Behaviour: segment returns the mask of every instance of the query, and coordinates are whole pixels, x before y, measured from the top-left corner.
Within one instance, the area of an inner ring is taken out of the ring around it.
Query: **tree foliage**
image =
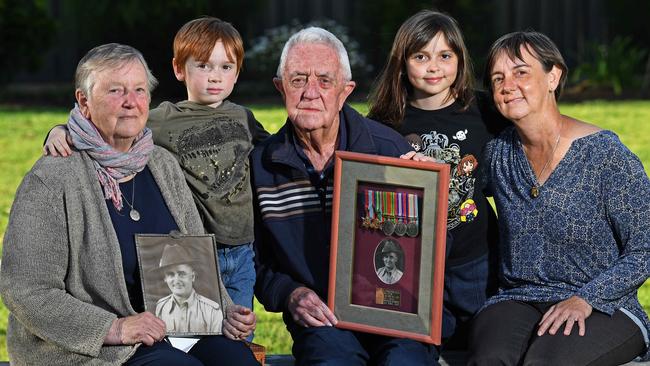
[[[31,0],[0,0],[0,71],[0,84],[6,83],[19,71],[28,71],[32,68],[38,67],[44,54],[51,44],[55,27],[54,21],[46,14],[45,1]]]

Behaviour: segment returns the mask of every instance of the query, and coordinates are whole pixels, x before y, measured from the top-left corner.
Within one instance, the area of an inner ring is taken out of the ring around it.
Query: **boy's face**
[[[224,45],[221,41],[217,41],[210,55],[208,60],[204,62],[197,60],[193,57],[189,57],[185,65],[177,65],[175,61],[173,62],[174,72],[177,79],[185,82],[188,95],[188,100],[202,105],[208,105],[214,108],[218,106],[230,95],[237,80],[238,74],[236,60],[230,60],[227,55]]]

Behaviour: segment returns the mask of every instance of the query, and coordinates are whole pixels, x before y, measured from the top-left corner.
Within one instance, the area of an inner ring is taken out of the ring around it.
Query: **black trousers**
[[[186,353],[173,347],[168,343],[164,341],[157,342],[151,346],[147,346],[143,345],[138,348],[135,353],[125,364],[127,366],[206,366],[210,365],[221,366],[233,365],[240,366],[259,366],[259,364],[255,359],[253,354],[247,346],[243,342],[230,340],[224,336],[205,336],[192,347],[188,353]]]
[[[585,321],[585,336],[579,336],[577,323],[569,336],[563,335],[564,324],[554,336],[547,333],[540,337],[536,334],[540,320],[553,303],[528,303],[516,301],[505,301],[489,306],[480,312],[474,321],[469,340],[470,345],[468,365],[599,365],[618,365],[631,361],[645,350],[645,343],[640,329],[629,317],[620,311],[616,311],[612,316],[595,310]]]

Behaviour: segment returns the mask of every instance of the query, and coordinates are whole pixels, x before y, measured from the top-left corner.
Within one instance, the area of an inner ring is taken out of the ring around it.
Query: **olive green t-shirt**
[[[255,119],[250,110],[225,100],[216,108],[185,101],[176,103],[164,102],[150,112],[148,126],[152,129],[154,142],[168,150],[175,156],[183,170],[187,183],[191,190],[206,231],[214,234],[218,243],[229,245],[240,245],[253,241],[253,213],[248,156],[254,145],[269,135]]]

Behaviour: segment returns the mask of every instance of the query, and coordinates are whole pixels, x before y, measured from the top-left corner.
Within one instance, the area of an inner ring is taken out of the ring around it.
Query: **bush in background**
[[[361,50],[358,42],[350,37],[348,28],[339,24],[333,20],[325,19],[313,21],[303,24],[294,18],[290,23],[265,30],[262,35],[251,40],[251,46],[245,53],[245,59],[243,72],[247,80],[257,80],[254,85],[239,84],[237,88],[244,88],[247,94],[267,95],[274,94],[274,90],[270,80],[275,76],[284,44],[294,34],[304,28],[311,27],[321,27],[333,33],[343,44],[347,50],[354,81],[361,82],[367,79],[374,68],[366,61],[366,57]]]
[[[42,0],[0,0],[0,85],[7,83],[18,71],[28,71],[39,66],[47,49],[51,44],[55,28],[54,22],[48,15],[45,8],[46,2]],[[34,31],[24,31],[30,29]]]
[[[587,48],[586,57],[587,62],[580,64],[573,73],[571,81],[581,87],[586,89],[595,88],[613,92],[615,96],[620,96],[624,90],[635,90],[639,88],[643,79],[644,62],[649,50],[634,46],[631,37],[617,37],[609,44],[592,44]]]

